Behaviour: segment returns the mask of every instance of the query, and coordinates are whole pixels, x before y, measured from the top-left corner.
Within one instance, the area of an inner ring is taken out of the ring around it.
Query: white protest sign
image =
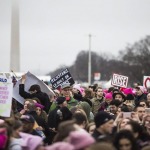
[[[47,93],[49,95],[55,95],[53,91],[42,81],[40,80],[34,75],[29,72],[27,72],[26,74],[25,89],[25,90],[27,93],[31,85],[36,84],[38,84],[40,87],[42,92]],[[19,79],[13,89],[13,98],[15,99],[22,104],[24,103],[24,98],[19,95],[19,84],[21,84],[21,78],[20,81]]]
[[[112,81],[111,79],[111,84],[114,86],[122,87],[126,88],[128,83],[128,77],[126,76],[121,75],[117,74],[113,74]]]
[[[12,99],[13,85],[12,81],[11,76],[8,76],[4,73],[0,73],[0,116],[6,117],[10,117],[11,108],[12,104]]]
[[[143,79],[143,86],[146,88],[150,87],[150,76],[144,76]]]

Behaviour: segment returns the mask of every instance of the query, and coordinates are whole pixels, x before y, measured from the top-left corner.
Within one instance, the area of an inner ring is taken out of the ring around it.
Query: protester
[[[111,140],[110,136],[112,132],[114,125],[113,126],[114,121],[111,115],[106,112],[100,111],[102,112],[98,112],[94,118],[94,123],[95,121],[96,128],[93,134],[92,135],[97,141],[104,140],[104,141],[107,140],[105,141],[109,140],[107,141]]]
[[[104,102],[104,96],[103,89],[100,87],[99,86],[96,90],[96,92],[95,96],[92,100],[92,111],[94,115],[97,113],[100,107],[102,102]]]
[[[26,75],[23,75],[21,80],[21,84],[19,86],[19,93],[24,99],[31,98],[31,99],[35,97],[37,97],[40,101],[43,106],[44,104],[44,110],[48,113],[50,106],[50,102],[49,98],[47,94],[42,92],[40,86],[36,84],[32,85],[29,90],[29,93],[24,90],[25,86],[24,84],[26,80]]]

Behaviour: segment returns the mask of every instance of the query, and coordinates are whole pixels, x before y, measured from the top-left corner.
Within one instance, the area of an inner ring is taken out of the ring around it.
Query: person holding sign
[[[19,86],[19,91],[20,97],[21,95],[24,99],[31,98],[31,99],[37,97],[40,101],[43,106],[44,106],[44,111],[45,109],[46,113],[48,113],[50,106],[50,102],[49,98],[47,94],[42,92],[40,86],[36,84],[32,85],[29,90],[29,93],[24,90],[24,86],[26,85],[24,85],[26,80],[26,76],[24,75],[23,75],[21,80],[21,84]]]

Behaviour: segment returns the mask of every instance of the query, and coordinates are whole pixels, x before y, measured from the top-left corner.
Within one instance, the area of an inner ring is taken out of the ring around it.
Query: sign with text
[[[4,73],[0,73],[0,116],[6,117],[10,117],[11,108],[12,104],[12,99],[13,85],[12,81],[11,76],[8,76]]]
[[[68,69],[67,68],[65,69],[57,75],[50,80],[51,83],[54,89],[56,89],[62,85],[64,83],[70,83],[70,85],[73,85],[75,83]]]
[[[111,85],[115,86],[122,87],[126,88],[128,83],[128,77],[126,76],[121,75],[117,74],[113,74],[112,80],[111,81]]]
[[[150,86],[150,76],[144,76],[143,79],[143,85],[145,88],[149,88]]]

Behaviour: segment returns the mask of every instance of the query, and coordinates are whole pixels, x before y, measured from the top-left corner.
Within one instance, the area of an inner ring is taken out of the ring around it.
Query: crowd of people
[[[23,105],[19,103],[14,99],[12,101],[12,105],[11,116],[8,118],[0,116],[0,150],[73,150],[144,150],[150,150],[150,90],[145,88],[141,85],[137,84],[133,87],[127,88],[111,87],[108,89],[104,89],[96,84],[94,86],[84,87],[80,84],[76,84],[72,86],[68,83],[62,84],[60,90],[53,89],[55,95],[48,95],[42,91],[40,85],[33,84],[29,89],[29,91],[25,91],[26,76],[23,74],[19,88],[19,93],[24,99],[24,103]]]

